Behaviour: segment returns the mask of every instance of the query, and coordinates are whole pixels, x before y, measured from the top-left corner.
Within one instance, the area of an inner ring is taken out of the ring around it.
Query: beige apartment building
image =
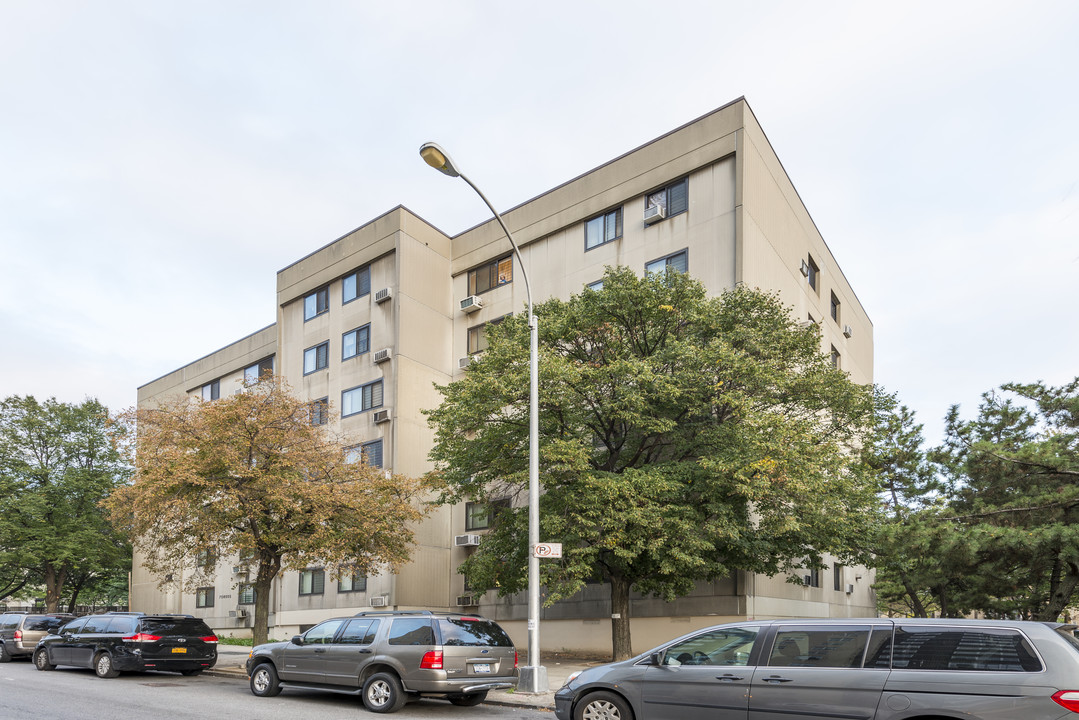
[[[400,205],[278,272],[276,323],[139,388],[139,406],[176,393],[212,399],[239,390],[242,379],[270,368],[310,401],[324,400],[350,445],[375,464],[416,477],[432,467],[427,458],[433,435],[421,411],[440,402],[435,386],[460,378],[471,354],[484,348],[484,324],[525,307],[525,291],[510,244],[494,219],[451,237]],[[798,319],[820,324],[823,349],[860,384],[873,380],[873,327],[746,102],[741,98],[505,212],[531,278],[536,301],[570,297],[601,278],[605,265],[624,265],[640,273],[670,265],[690,273],[716,294],[739,283],[777,292]],[[393,573],[335,580],[321,568],[285,573],[276,581],[271,600],[271,637],[286,637],[329,616],[376,608],[466,608],[498,619],[521,645],[526,644],[527,599],[470,594],[456,570],[485,531],[483,514],[465,504],[437,509],[418,529],[413,560]],[[696,627],[730,619],[799,616],[864,616],[877,614],[868,571],[835,565],[829,571],[804,570],[797,583],[746,573],[699,586],[695,592],[670,604],[647,596],[633,599],[633,637],[637,647],[646,647]],[[254,600],[241,559],[222,559],[214,584],[190,593],[160,588],[135,557],[132,579],[131,609],[197,614],[223,635],[249,633]],[[610,650],[608,587],[598,584],[543,611],[541,647]],[[445,191],[469,193],[463,184]]]

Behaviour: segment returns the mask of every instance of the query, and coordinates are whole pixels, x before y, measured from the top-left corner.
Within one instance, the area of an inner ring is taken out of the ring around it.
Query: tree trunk
[[[269,605],[272,583],[281,568],[281,557],[278,555],[273,557],[268,561],[260,559],[254,584],[255,598],[254,618],[252,627],[253,645],[258,645],[268,642],[268,627]]]
[[[630,625],[630,603],[629,599],[631,583],[625,577],[612,575],[610,579],[611,585],[611,610],[612,618],[611,622],[612,632],[613,661],[619,661],[632,657]]]
[[[59,604],[64,583],[66,579],[67,573],[62,567],[59,571],[51,565],[45,567],[44,579],[46,588],[45,598],[46,612],[57,612],[59,609]]]
[[[1055,622],[1064,611],[1071,603],[1074,594],[1079,583],[1079,568],[1073,563],[1065,562],[1063,576],[1056,582],[1047,602],[1036,614],[1035,620],[1047,622]]]
[[[908,579],[904,578],[903,583],[904,589],[910,600],[913,617],[924,618],[928,617],[928,613],[917,592]]]

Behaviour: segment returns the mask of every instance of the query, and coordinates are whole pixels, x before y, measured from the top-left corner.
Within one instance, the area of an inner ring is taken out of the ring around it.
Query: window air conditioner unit
[[[849,325],[843,325],[843,335],[848,338],[851,338],[853,334],[853,328]]]
[[[392,298],[392,292],[391,288],[387,287],[376,291],[374,296],[374,300],[376,304],[380,304],[389,300]]]
[[[233,566],[232,570],[233,574],[245,574],[249,572],[248,566],[244,565],[239,565],[237,566]]]
[[[370,600],[370,607],[385,607],[387,604],[387,597],[371,597]]]
[[[388,347],[377,351],[373,354],[372,359],[375,364],[381,363],[389,360],[390,358],[391,351]]]
[[[809,320],[799,321],[796,326],[800,329],[807,329],[813,326],[815,323]]]
[[[460,301],[460,309],[467,313],[471,313],[483,308],[483,300],[479,296],[471,295]]]
[[[852,584],[848,584],[846,585],[846,589],[845,591],[848,595],[853,593],[854,591],[854,585]]]
[[[808,277],[810,272],[810,267],[806,259],[801,261],[800,271],[803,276]]]
[[[812,575],[803,575],[803,585],[808,586],[810,586],[812,582]]]
[[[373,414],[373,423],[378,424],[387,422],[390,420],[389,409],[382,409],[376,410]]]
[[[454,545],[457,547],[467,547],[478,546],[481,537],[477,534],[465,534],[455,536],[454,541]]]
[[[462,596],[457,596],[456,601],[456,606],[460,607],[464,607],[473,606],[478,604],[473,596],[464,595]]]
[[[248,611],[243,608],[239,608],[236,612],[236,617],[241,619],[248,617]]]
[[[664,207],[660,205],[653,205],[644,209],[644,222],[647,226],[660,220],[664,219],[665,215]]]
[[[459,359],[458,363],[459,365],[459,369],[465,369],[471,364],[473,357],[470,355]]]

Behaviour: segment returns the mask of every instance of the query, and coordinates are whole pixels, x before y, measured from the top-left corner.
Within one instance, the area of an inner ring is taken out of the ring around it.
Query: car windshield
[[[486,646],[513,647],[512,641],[501,627],[492,621],[473,618],[444,618],[439,620],[439,624],[444,646]]]
[[[203,621],[196,618],[143,618],[141,622],[141,630],[152,635],[167,636],[188,636],[203,637],[213,635],[212,631]]]

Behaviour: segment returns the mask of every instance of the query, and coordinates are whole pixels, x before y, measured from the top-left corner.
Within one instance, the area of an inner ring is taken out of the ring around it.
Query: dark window
[[[784,628],[777,633],[768,662],[768,666],[854,668],[861,667],[869,635],[869,627],[851,626],[824,627]]]
[[[342,281],[342,303],[344,304],[370,293],[370,269],[368,265],[344,277]]]
[[[299,595],[303,596],[308,595],[320,595],[324,593],[325,574],[322,569],[309,569],[300,571],[299,578]]]
[[[758,628],[752,627],[739,627],[707,631],[672,645],[664,651],[662,664],[671,666],[688,665],[722,666],[748,666],[750,654],[757,636]]]
[[[892,653],[892,669],[954,670],[1036,672],[1042,671],[1042,665],[1024,636],[1015,630],[985,628],[971,629],[906,626],[895,629]]]
[[[328,405],[328,397],[315,400],[310,403],[310,423],[313,425],[325,425],[328,421],[329,408]]]
[[[585,224],[585,247],[586,251],[622,237],[622,209],[618,208],[589,220]]]
[[[840,320],[840,302],[834,292],[830,294],[830,315],[833,320],[838,323]]]
[[[836,591],[842,591],[842,581],[843,577],[842,569],[842,565],[833,562],[833,589]]]
[[[323,288],[304,297],[304,317],[305,321],[309,320],[328,311],[328,288]]]
[[[819,292],[818,288],[819,274],[819,267],[815,262],[811,255],[808,258],[807,264],[808,270],[806,274],[810,287]]]
[[[273,357],[264,359],[253,365],[246,367],[244,371],[244,380],[247,382],[256,382],[273,374]]]
[[[603,289],[603,280],[600,280],[590,283],[585,286],[587,290],[597,291],[597,292]]]
[[[346,458],[346,462],[352,463],[359,462],[363,462],[370,466],[382,468],[383,464],[383,448],[382,439],[350,447],[345,450]]]
[[[344,360],[361,355],[369,351],[370,335],[370,325],[368,324],[345,333],[342,337],[342,360]]]
[[[881,668],[886,669],[891,667],[891,649],[892,627],[875,627],[872,632],[863,667],[870,668]]]
[[[804,577],[809,579],[805,584],[810,587],[819,588],[820,586],[820,568],[812,568]]]
[[[95,633],[103,633],[107,632],[112,616],[100,615],[102,616],[90,616],[87,621],[81,632],[86,634]]]
[[[347,624],[338,639],[336,643],[349,644],[367,645],[373,643],[379,626],[379,620],[365,619],[351,619]]]
[[[212,569],[216,566],[217,560],[216,553],[211,549],[205,549],[197,552],[196,563],[197,567],[204,570]]]
[[[645,269],[646,274],[661,274],[668,270],[684,273],[688,271],[688,251],[683,251],[652,261],[646,264]]]
[[[436,645],[431,619],[409,618],[398,618],[393,620],[390,630],[388,639],[390,645]]]
[[[305,645],[318,644],[328,644],[332,643],[334,637],[345,621],[341,619],[336,619],[323,622],[306,631],[303,638]]]
[[[255,588],[253,584],[243,584],[239,587],[238,604],[255,604]]]
[[[512,641],[500,626],[489,620],[466,618],[440,618],[438,622],[442,637],[442,644],[447,647],[452,646],[482,647],[486,646],[507,647],[512,647]]]
[[[830,357],[832,365],[836,368],[840,368],[841,364],[841,357],[839,352],[835,346],[831,346]]]
[[[76,634],[81,631],[86,622],[87,618],[80,618],[66,624],[60,629],[59,634]]]
[[[366,576],[351,572],[340,577],[338,581],[338,593],[357,592],[362,592],[367,590],[367,580]]]
[[[466,502],[466,530],[475,530],[486,529],[495,525],[501,512],[510,509],[510,502],[508,498],[487,502]]]
[[[490,346],[487,337],[487,328],[502,322],[506,318],[503,316],[492,320],[486,323],[469,328],[467,339],[467,350],[470,355],[484,351]]]
[[[472,270],[468,274],[468,295],[477,295],[496,287],[512,282],[513,274],[512,256],[508,255],[495,261],[491,262]]]
[[[341,416],[345,417],[375,408],[381,407],[383,403],[383,384],[382,379],[368,384],[342,391]]]
[[[669,217],[688,210],[688,179],[685,178],[668,186],[648,194],[646,201],[646,209],[657,205],[664,208],[664,216]]]
[[[197,589],[196,594],[196,608],[209,608],[214,607],[214,599],[215,591],[214,587],[202,587]]]
[[[130,617],[114,617],[109,624],[107,632],[111,633],[115,633],[123,635],[130,635],[135,633],[137,628],[137,619]]]
[[[28,617],[23,626],[23,630],[34,631],[44,631],[53,632],[65,622],[71,619],[70,617],[45,616]],[[16,615],[16,620],[11,624],[0,623],[0,627],[13,628],[18,624]]]
[[[304,350],[303,371],[305,375],[324,369],[328,366],[328,352],[329,346],[328,341]]]
[[[181,635],[199,637],[207,637],[214,634],[207,624],[198,618],[181,618],[142,618],[139,622],[139,630],[147,633],[164,636],[169,635]]]
[[[202,387],[202,399],[205,401],[210,401],[219,399],[220,395],[220,380],[215,380],[203,386]]]

